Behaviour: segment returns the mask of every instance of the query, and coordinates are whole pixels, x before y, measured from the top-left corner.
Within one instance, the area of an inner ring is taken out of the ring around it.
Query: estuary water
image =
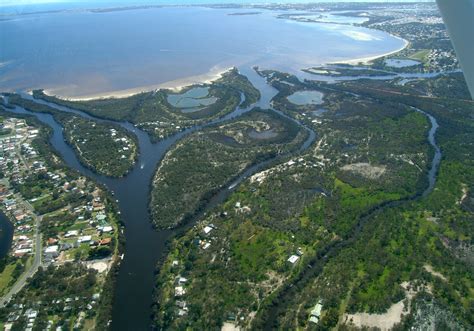
[[[13,232],[13,225],[8,218],[4,213],[0,211],[0,258],[2,258],[6,256],[10,249],[11,248]]]
[[[231,67],[248,67],[256,65],[264,69],[275,69],[294,74],[302,69],[328,62],[375,56],[394,51],[404,46],[404,41],[383,32],[344,24],[322,23],[306,23],[277,18],[278,11],[262,10],[257,15],[239,15],[250,9],[215,9],[200,7],[163,7],[159,8],[95,11],[83,8],[23,15],[5,14],[0,17],[0,91],[16,91],[43,88],[53,94],[69,97],[87,97],[105,95],[118,95],[161,87],[176,87],[214,78],[221,72]]]
[[[157,231],[152,228],[148,207],[151,182],[157,166],[169,148],[185,135],[211,125],[240,116],[254,107],[259,107],[265,109],[271,108],[271,99],[278,93],[275,89],[266,83],[265,79],[250,68],[243,68],[241,73],[247,76],[251,82],[261,92],[261,99],[256,103],[246,108],[237,107],[233,112],[204,126],[197,126],[178,133],[153,145],[146,133],[126,122],[119,122],[121,126],[135,134],[138,138],[140,153],[139,158],[133,169],[124,178],[112,178],[99,175],[82,165],[70,146],[66,144],[63,134],[63,129],[50,114],[42,113],[33,113],[19,107],[5,110],[20,114],[26,114],[34,116],[54,130],[50,140],[52,145],[59,153],[68,166],[106,186],[115,196],[119,203],[119,207],[125,226],[126,247],[124,257],[121,263],[116,285],[112,321],[112,330],[146,330],[150,328],[152,297],[155,284],[154,272],[157,263],[166,250],[166,242],[177,232],[194,224],[190,223],[174,231],[170,230],[163,230]],[[230,193],[234,191],[238,184],[256,172],[269,165],[274,160],[270,159],[252,166],[247,169],[236,178],[232,179],[212,198],[207,206],[206,210],[224,201]],[[96,118],[79,111],[40,100],[34,101],[48,105],[64,112],[68,112],[99,121],[106,122],[110,121]],[[300,147],[300,151],[308,148],[315,139],[315,132],[303,126],[308,133],[308,137]],[[22,94],[26,98],[32,98],[27,94]],[[276,112],[283,116],[288,117],[280,112]]]

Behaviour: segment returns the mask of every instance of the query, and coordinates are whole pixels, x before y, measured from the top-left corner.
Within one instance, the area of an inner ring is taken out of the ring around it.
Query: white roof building
[[[293,264],[297,262],[299,258],[299,256],[295,255],[293,255],[289,257],[287,261]]]
[[[176,297],[180,297],[184,295],[186,292],[186,290],[181,286],[177,286],[179,287],[175,287],[175,295]]]
[[[209,234],[213,229],[212,227],[208,226],[206,226],[203,231],[204,231],[205,234]]]
[[[52,245],[54,246],[50,246],[45,249],[45,253],[47,254],[51,254],[58,253],[59,249],[59,246],[57,245]]]
[[[92,240],[92,236],[88,235],[84,236],[82,236],[78,238],[78,241],[79,243],[88,242]]]
[[[68,231],[65,235],[66,238],[74,236],[77,236],[79,234],[78,230],[72,230]]]

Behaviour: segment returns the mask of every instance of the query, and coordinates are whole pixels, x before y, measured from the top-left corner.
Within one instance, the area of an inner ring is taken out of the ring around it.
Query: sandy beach
[[[347,64],[356,65],[360,63],[364,64],[368,64],[370,62],[379,58],[388,56],[394,54],[395,54],[403,50],[409,45],[408,41],[402,38],[397,36],[392,36],[394,37],[402,41],[403,41],[404,45],[398,49],[397,49],[393,51],[378,55],[367,57],[338,61],[334,61],[326,63],[327,64]]]
[[[163,89],[171,90],[177,92],[186,87],[197,84],[210,84],[214,81],[219,79],[227,72],[233,69],[233,67],[224,68],[214,67],[208,73],[200,75],[192,76],[154,85],[140,87],[129,89],[94,94],[77,97],[73,97],[65,95],[61,95],[54,92],[54,89],[46,89],[43,91],[46,95],[55,96],[64,100],[77,101],[85,101],[97,99],[116,98],[125,98],[136,94]]]

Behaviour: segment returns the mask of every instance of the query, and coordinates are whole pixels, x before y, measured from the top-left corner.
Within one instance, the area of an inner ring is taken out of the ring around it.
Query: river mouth
[[[156,168],[166,153],[175,143],[188,134],[209,126],[235,118],[257,107],[264,109],[272,109],[270,102],[277,93],[253,68],[242,68],[241,71],[261,93],[260,100],[246,108],[237,107],[233,112],[206,124],[196,126],[178,133],[157,143],[152,143],[148,135],[143,131],[126,122],[117,122],[93,117],[80,111],[61,106],[41,100],[33,99],[37,102],[48,105],[58,110],[71,113],[99,121],[118,123],[124,128],[134,133],[138,139],[140,154],[135,166],[124,178],[114,178],[98,175],[82,165],[74,152],[65,141],[62,128],[50,114],[30,112],[22,108],[5,109],[14,113],[34,116],[54,130],[50,140],[53,146],[59,153],[68,166],[106,186],[116,197],[125,227],[126,246],[124,258],[121,262],[116,284],[112,321],[113,330],[148,330],[151,322],[150,318],[153,301],[152,295],[155,285],[155,273],[157,264],[166,252],[166,244],[170,238],[192,226],[193,222],[208,209],[224,201],[244,179],[279,159],[279,156],[253,165],[243,171],[237,178],[233,178],[216,193],[196,217],[176,229],[156,231],[152,225],[149,211],[150,187]],[[299,151],[307,149],[314,141],[316,137],[315,133],[306,126],[302,126],[308,133]],[[274,110],[280,115],[300,125],[300,123],[279,112]],[[24,93],[24,97],[33,98]]]
[[[297,74],[302,69],[322,63],[377,56],[399,49],[405,45],[403,41],[383,32],[354,26],[328,23],[305,23],[277,17],[282,11],[264,10],[258,15],[234,15],[249,11],[244,9],[214,9],[199,7],[168,7],[104,12],[78,11],[65,11],[14,16],[12,20],[0,21],[0,28],[6,37],[5,46],[0,54],[0,74],[3,78],[0,82],[0,91],[32,90],[40,88],[51,94],[72,98],[82,98],[108,96],[122,96],[158,88],[177,88],[214,79],[231,67],[258,66],[264,69],[273,69]],[[37,36],[38,31],[48,36],[47,43]]]
[[[178,232],[186,230],[186,226],[175,231],[167,230],[157,231],[152,227],[148,208],[150,184],[157,165],[168,150],[185,135],[203,127],[195,127],[172,136],[156,144],[152,143],[147,134],[128,123],[120,124],[137,135],[140,147],[140,158],[133,169],[125,178],[115,179],[97,175],[82,166],[68,146],[64,144],[61,128],[51,116],[43,114],[32,114],[54,129],[51,141],[69,166],[105,185],[114,193],[120,204],[120,210],[126,225],[127,250],[118,275],[112,328],[116,330],[149,329],[152,302],[152,290],[155,285],[154,271],[157,263],[166,251],[166,242]],[[145,68],[137,68],[135,72],[142,74],[142,80],[124,81],[123,77],[136,64],[120,58],[110,66],[104,65],[104,71],[96,71],[95,75],[87,70],[77,75],[84,67],[93,63],[101,63],[100,59],[88,59],[89,63],[79,61],[65,64],[57,57],[57,66],[49,74],[33,72],[44,77],[34,77],[35,81],[21,81],[15,73],[19,64],[15,63],[0,68],[0,74],[5,73],[8,78],[4,86],[0,85],[0,90],[13,88],[24,90],[39,87],[48,87],[50,93],[74,97],[113,95],[118,91],[138,91],[145,88],[160,86],[177,87],[187,85],[195,79],[193,83],[214,77],[228,66],[237,65],[240,69],[261,92],[261,100],[254,105],[263,108],[271,108],[271,100],[277,93],[265,81],[249,68],[248,62],[263,68],[272,68],[293,73],[305,66],[319,64],[313,62],[315,58],[303,57],[289,60],[290,53],[281,52],[278,58],[267,55],[274,52],[278,54],[279,50],[267,48],[255,58],[250,58],[241,54],[232,54],[233,60],[228,62],[220,62],[216,67],[215,60],[199,59],[199,65],[191,68],[181,62],[190,52],[184,51],[179,54],[177,62],[159,78],[165,80],[156,86],[157,74],[161,68],[147,57],[139,61],[150,64]],[[342,60],[348,58],[368,56],[370,52],[363,47],[374,48],[384,44],[388,51],[396,49],[400,41],[393,43],[388,35],[382,33],[379,35],[389,39],[357,41],[350,34],[352,27],[345,27],[346,30],[328,29],[322,34],[354,42],[360,47],[361,54],[346,54],[337,59]],[[259,168],[251,168],[217,194],[209,206],[220,202],[244,179]],[[295,26],[287,27],[292,34],[303,34],[305,38],[314,37],[314,31],[325,26],[291,23]],[[315,133],[310,131],[309,137],[300,150],[308,148],[315,139]],[[222,120],[236,117],[249,109],[238,108]],[[329,53],[319,57],[317,61],[325,62],[335,60]],[[83,15],[67,14],[61,19],[79,20]],[[124,13],[107,13],[108,19],[118,20]],[[166,48],[159,51],[160,57],[172,52]],[[325,51],[336,53],[338,45],[329,48]],[[65,75],[58,78],[56,70],[64,70]],[[271,15],[261,16],[266,20],[274,19]],[[387,51],[378,49],[374,54],[384,53]],[[67,42],[59,38],[58,45]],[[51,63],[44,63],[46,68],[51,68]],[[259,167],[265,167],[269,163],[261,163]],[[316,51],[309,46],[308,53]],[[252,19],[260,15],[247,15]],[[73,111],[64,107],[62,111]],[[255,43],[262,49],[262,43]],[[290,52],[299,52],[297,48]],[[278,24],[285,21],[278,19]],[[285,42],[284,38],[278,42]],[[91,84],[84,84],[87,80]],[[22,112],[21,108],[15,111]]]
[[[175,230],[167,230],[157,231],[152,228],[148,209],[149,193],[149,186],[157,165],[172,145],[187,134],[205,127],[199,126],[179,133],[156,144],[152,144],[147,134],[128,123],[120,123],[123,127],[132,131],[137,135],[140,147],[140,158],[131,172],[125,178],[115,179],[98,175],[83,167],[79,162],[73,151],[64,142],[61,128],[49,114],[32,113],[40,120],[53,128],[54,133],[51,139],[52,144],[60,153],[68,165],[86,175],[107,186],[117,197],[126,227],[127,246],[124,259],[121,265],[117,280],[116,294],[112,322],[113,330],[148,329],[150,324],[151,307],[153,303],[151,294],[155,285],[154,271],[156,266],[167,250],[166,244],[169,239],[193,225],[192,220],[182,227]],[[271,100],[278,92],[268,84],[265,79],[249,68],[242,68],[241,73],[246,75],[252,84],[260,90],[261,98],[256,104],[244,109],[239,107],[225,117],[211,123],[212,124],[237,117],[255,106],[271,109]],[[241,181],[270,164],[266,161],[248,169],[236,179],[230,182],[214,196],[206,207],[210,208],[222,202],[237,186]],[[421,112],[430,119],[432,126],[428,134],[429,143],[435,148],[435,153],[430,171],[428,175],[429,185],[422,195],[424,196],[430,193],[434,186],[441,153],[434,138],[437,127],[436,120],[427,113]],[[304,150],[310,146],[315,139],[315,133],[310,130],[308,138],[299,150]],[[75,110],[47,103],[63,111],[76,113],[87,118],[91,116]],[[28,112],[17,108],[15,112],[24,113]],[[379,208],[391,207],[390,203]],[[399,201],[392,204],[395,205],[403,201]]]

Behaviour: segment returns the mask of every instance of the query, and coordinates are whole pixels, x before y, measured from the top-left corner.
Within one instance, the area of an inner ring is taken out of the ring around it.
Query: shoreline
[[[403,41],[404,45],[398,49],[393,51],[392,51],[379,55],[370,56],[361,58],[344,60],[340,61],[334,61],[325,63],[325,65],[332,64],[344,64],[357,65],[361,63],[362,64],[366,65],[370,62],[372,61],[380,58],[389,56],[400,52],[407,48],[410,44],[408,40],[402,38],[397,36],[392,36],[394,37],[402,41]]]
[[[222,69],[213,68],[207,73],[178,79],[162,83],[151,85],[127,89],[106,92],[81,96],[73,97],[54,93],[54,89],[44,89],[43,93],[49,96],[53,96],[63,100],[74,101],[88,101],[93,100],[114,98],[115,99],[126,98],[137,94],[161,90],[170,90],[174,92],[178,92],[183,89],[195,85],[211,84],[215,81],[221,78],[225,74],[234,69],[236,67],[230,67]],[[27,92],[31,94],[32,90]]]
[[[181,78],[162,83],[151,85],[127,89],[91,94],[77,97],[58,94],[54,93],[54,89],[44,89],[42,92],[49,96],[54,96],[61,99],[71,101],[87,101],[112,98],[116,99],[125,98],[138,94],[143,93],[161,90],[170,90],[176,93],[185,88],[195,85],[211,84],[222,77],[226,73],[236,68],[235,66],[228,67],[223,69],[218,69],[216,66],[204,74]],[[322,65],[344,64],[355,65],[361,64],[365,65],[374,60],[392,55],[400,52],[408,47],[410,43],[407,40],[397,36],[392,36],[404,42],[402,46],[395,50],[382,54],[353,59],[340,60],[323,63]],[[311,66],[307,68],[299,69],[298,71],[314,68]],[[32,93],[32,91],[28,91],[28,93]]]

